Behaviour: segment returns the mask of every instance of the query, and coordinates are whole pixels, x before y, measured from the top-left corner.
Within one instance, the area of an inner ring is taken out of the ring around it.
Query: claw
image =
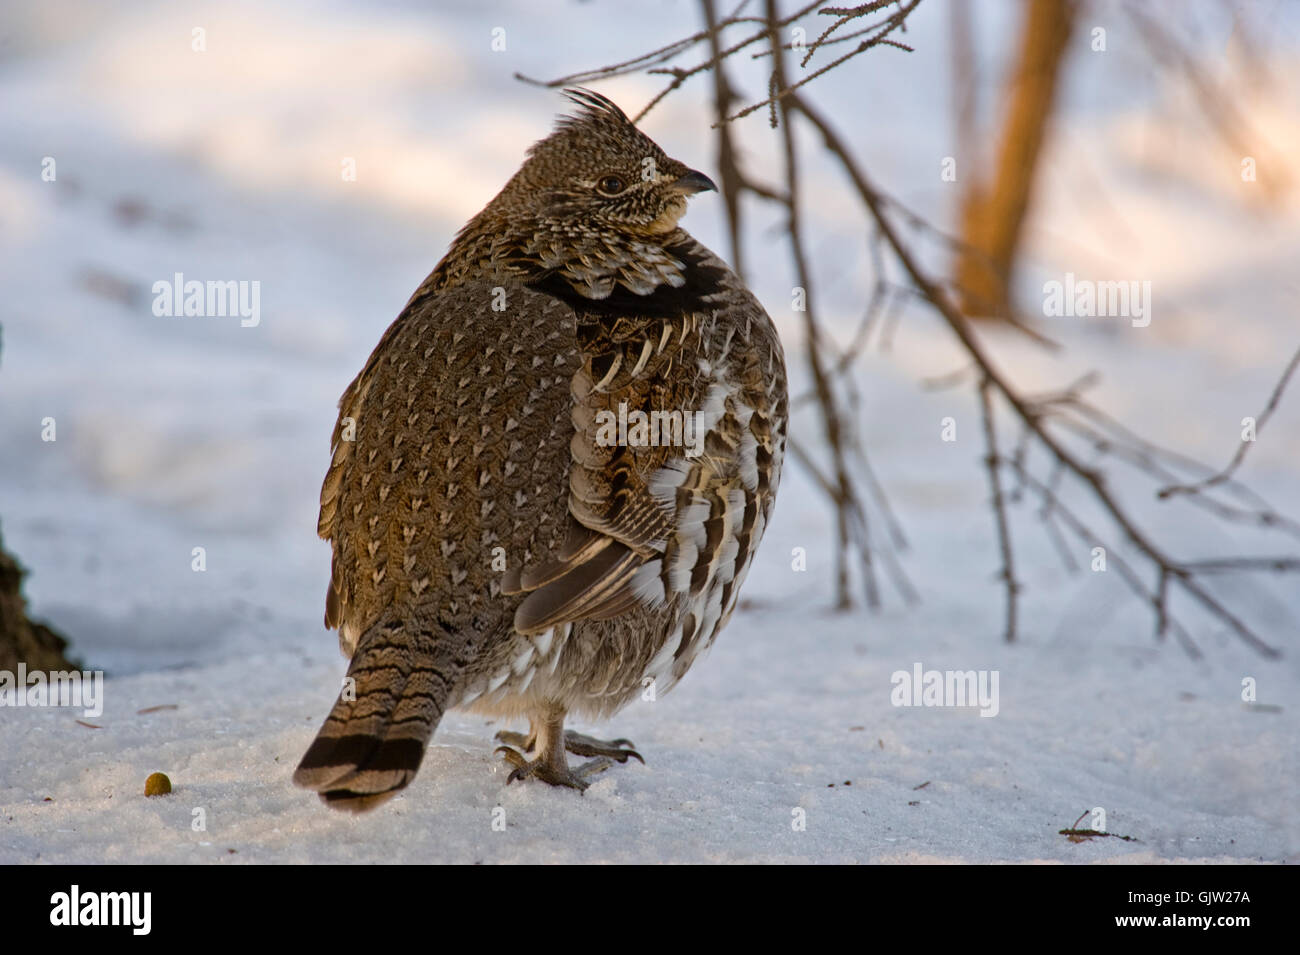
[[[527,759],[518,751],[508,746],[500,746],[494,752],[494,754],[501,754],[506,761],[517,767],[522,767],[528,764]]]

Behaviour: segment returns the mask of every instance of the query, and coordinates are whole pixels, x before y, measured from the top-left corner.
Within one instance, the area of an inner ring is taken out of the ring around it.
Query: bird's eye
[[[626,188],[624,180],[620,177],[615,175],[608,175],[601,178],[597,184],[597,187],[600,192],[608,196],[612,196],[622,192]]]

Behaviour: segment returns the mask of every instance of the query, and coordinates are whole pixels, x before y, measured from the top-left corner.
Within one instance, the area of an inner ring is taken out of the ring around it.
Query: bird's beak
[[[672,184],[672,189],[682,195],[692,195],[704,191],[718,191],[716,185],[709,177],[702,173],[694,170],[689,170]]]

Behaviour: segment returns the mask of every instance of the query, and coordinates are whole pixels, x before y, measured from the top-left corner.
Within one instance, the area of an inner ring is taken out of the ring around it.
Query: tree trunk
[[[1023,224],[1029,205],[1035,170],[1049,120],[1075,12],[1072,0],[1026,0],[1017,62],[1004,90],[1005,111],[991,182],[972,179],[962,210],[962,238],[970,249],[959,256],[957,278],[964,310],[970,316],[1003,316],[1008,312],[1011,279]]]

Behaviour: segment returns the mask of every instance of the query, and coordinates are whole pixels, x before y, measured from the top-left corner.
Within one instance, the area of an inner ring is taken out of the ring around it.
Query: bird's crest
[[[585,115],[566,117],[570,122],[579,122],[587,118],[612,117],[623,123],[631,124],[630,120],[617,104],[603,95],[591,90],[579,87],[573,87],[562,90],[565,97],[580,107]]]

